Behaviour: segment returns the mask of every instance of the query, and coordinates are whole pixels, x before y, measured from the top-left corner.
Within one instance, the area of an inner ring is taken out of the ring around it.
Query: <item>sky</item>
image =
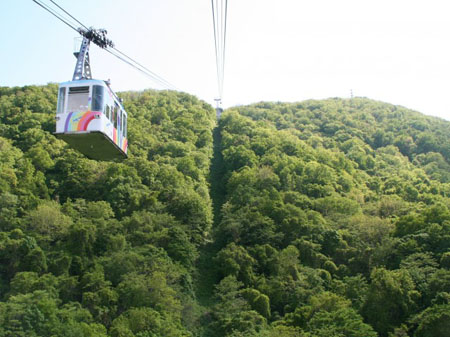
[[[228,0],[228,12],[223,101],[224,108],[262,101],[276,101],[291,102],[332,97],[349,98],[351,94],[391,103],[450,120],[450,2],[443,0]],[[212,104],[218,95],[211,2],[207,0],[53,0],[88,27],[105,28],[119,50],[130,56],[180,89]],[[76,33],[30,0],[0,0],[0,86],[19,86],[71,80],[75,66],[74,49]],[[93,45],[90,51],[93,78],[110,79],[114,91],[157,89],[161,87],[126,64]]]

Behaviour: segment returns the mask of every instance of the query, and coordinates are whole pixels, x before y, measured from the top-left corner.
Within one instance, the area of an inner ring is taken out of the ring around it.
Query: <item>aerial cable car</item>
[[[113,43],[106,38],[106,30],[91,29],[86,30],[79,28],[79,32],[83,37],[79,52],[73,53],[77,59],[75,70],[71,81],[60,83],[59,87],[56,117],[56,129],[55,136],[65,141],[72,147],[91,159],[100,160],[121,160],[127,158],[128,143],[127,134],[127,114],[123,106],[122,102],[112,90],[108,81],[92,79],[89,57],[90,41],[102,48],[114,47]]]

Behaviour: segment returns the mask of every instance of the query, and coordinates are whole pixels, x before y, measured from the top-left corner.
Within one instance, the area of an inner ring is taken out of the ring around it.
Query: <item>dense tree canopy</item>
[[[87,159],[53,136],[57,85],[49,85],[44,87],[0,88],[0,297],[0,336],[189,336],[190,332],[185,323],[192,316],[189,312],[195,300],[193,289],[194,268],[199,248],[208,238],[212,223],[212,211],[207,179],[212,148],[212,130],[215,124],[214,109],[188,94],[148,91],[122,94],[129,117],[130,157],[122,163],[97,162]]]
[[[214,108],[186,93],[148,91],[120,93],[129,116],[129,158],[120,163],[91,161],[53,136],[57,85],[38,86],[0,88],[0,336],[204,336],[331,337],[446,336],[449,330],[450,304],[450,123],[400,107],[361,98],[285,103],[262,103],[225,110],[216,128]]]
[[[295,329],[285,333],[301,336],[387,336],[391,334],[418,336],[444,336],[445,320],[449,298],[448,260],[450,244],[450,176],[450,123],[402,108],[361,98],[293,103],[262,103],[230,109],[223,114],[219,123],[223,173],[220,180],[225,192],[214,231],[219,286],[232,276],[241,289],[250,289],[268,297],[271,313],[249,326],[236,324],[235,329],[246,335],[262,329],[270,335],[278,335],[273,329],[283,327]],[[212,335],[229,335],[223,324]],[[227,316],[219,311],[219,321]]]

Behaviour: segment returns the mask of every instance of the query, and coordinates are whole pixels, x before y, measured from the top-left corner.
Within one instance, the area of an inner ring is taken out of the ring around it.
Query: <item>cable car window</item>
[[[116,113],[115,107],[111,107],[111,121],[114,126],[114,122]]]
[[[64,109],[65,101],[66,88],[65,87],[61,87],[59,90],[58,102],[57,107],[57,113],[63,113]]]
[[[120,117],[119,122],[120,132],[123,133],[123,112],[124,111],[120,110]]]
[[[85,93],[89,93],[89,86],[81,86],[79,87],[70,87],[69,90],[69,94]]]
[[[119,111],[119,107],[116,102],[115,104],[114,111],[114,126],[117,130],[118,120],[118,116],[120,109]]]
[[[86,111],[88,110],[89,98],[89,87],[87,86],[85,87],[70,87],[69,90],[68,100],[67,107],[67,112],[71,112]]]
[[[102,86],[97,85],[93,85],[92,96],[92,111],[103,111],[104,99],[104,87]]]
[[[105,112],[106,118],[110,120],[110,107],[111,106],[107,105],[105,107]]]
[[[123,135],[126,139],[127,135],[127,115],[124,114],[123,119]]]

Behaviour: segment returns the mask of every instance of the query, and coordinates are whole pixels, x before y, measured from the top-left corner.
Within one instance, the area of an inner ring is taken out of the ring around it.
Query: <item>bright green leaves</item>
[[[376,332],[368,325],[364,323],[362,318],[354,309],[350,307],[350,302],[342,297],[332,293],[325,292],[312,297],[307,305],[301,308],[297,308],[293,314],[287,315],[294,325],[299,325],[306,332],[313,336],[319,336],[323,337],[330,336],[343,336],[360,337],[369,336],[373,337],[377,336]]]
[[[371,275],[371,283],[368,290],[367,300],[362,310],[366,319],[380,334],[385,335],[395,327],[400,325],[416,308],[416,304],[420,297],[420,293],[415,290],[415,286],[408,272],[404,270],[391,271],[383,269],[374,269]]]
[[[148,276],[141,274],[132,273],[127,275],[117,288],[120,296],[120,304],[121,308],[126,309],[134,307],[140,307],[149,306],[154,308],[160,312],[179,317],[181,308],[179,300],[175,297],[176,293],[167,283],[166,276],[160,272],[155,272]]]
[[[27,220],[27,227],[30,231],[39,235],[39,240],[46,241],[53,241],[60,240],[67,235],[69,228],[72,223],[72,219],[61,212],[59,204],[55,202],[47,202],[40,205],[34,210],[29,213]]]
[[[401,108],[360,98],[350,100],[334,99],[296,103],[262,103],[231,109],[223,114],[214,135],[214,165],[209,173],[213,146],[214,108],[184,93],[147,91],[122,93],[129,116],[130,157],[121,163],[91,162],[53,137],[56,85],[42,87],[0,88],[0,336],[111,336],[115,337],[184,336],[259,336],[263,337],[364,336],[405,336],[444,335],[448,328],[450,215],[448,210],[450,193],[448,124]],[[213,226],[211,195],[214,199],[216,220]],[[216,281],[215,299],[209,297]]]
[[[245,283],[243,284],[250,285],[254,280],[254,276],[253,269],[256,261],[249,255],[246,249],[233,243],[231,243],[217,254],[216,259],[217,262],[220,267],[220,272],[223,276],[227,276],[231,275]]]
[[[440,305],[435,305],[426,309],[419,315],[414,318],[413,322],[418,325],[417,329],[414,334],[415,337],[440,336],[445,336],[450,330],[450,304],[444,304]]]
[[[395,330],[399,336],[409,330],[412,334],[415,326],[410,319],[432,303],[443,303],[447,300],[446,273],[437,265],[447,266],[448,236],[448,196],[446,183],[448,176],[448,124],[404,109],[364,99],[357,98],[350,100],[332,99],[291,104],[279,103],[261,103],[231,109],[223,114],[219,123],[218,149],[222,150],[221,190],[227,192],[221,201],[220,217],[214,232],[217,248],[216,261],[222,292],[227,292],[240,306],[238,312],[245,312],[258,292],[269,298],[271,327],[258,331],[230,325],[233,320],[224,314],[214,323],[226,328],[228,336],[275,335],[284,329],[287,335],[308,336],[376,336],[375,330],[383,336]],[[238,294],[247,294],[243,302],[239,302]],[[295,328],[290,325],[292,317],[296,317]],[[218,301],[229,303],[224,294]],[[364,323],[361,313],[371,325]],[[243,323],[245,315],[238,315]],[[341,295],[323,291],[332,290]]]
[[[160,314],[159,312],[153,309],[145,307],[141,307],[137,308],[133,308],[128,310],[115,319],[110,330],[110,335],[113,337],[131,337],[136,336],[149,337],[164,336],[171,337],[188,336],[186,332],[182,329],[180,325],[173,322],[170,318]]]
[[[106,330],[104,326],[93,322],[92,317],[87,310],[74,303],[61,305],[59,300],[45,291],[38,290],[31,293],[21,294],[11,297],[5,302],[0,302],[0,335],[5,336],[56,336],[60,337],[67,336],[73,336],[106,337]]]
[[[226,277],[217,285],[216,292],[216,296],[218,300],[217,304],[213,307],[213,313],[215,320],[212,327],[215,336],[229,336],[238,332],[248,335],[253,333],[257,333],[266,328],[266,320],[264,316],[269,314],[268,307],[268,297],[259,293],[257,290],[243,288],[243,284],[235,279],[232,275]]]
[[[0,294],[0,336],[107,336],[181,336],[188,335],[181,322],[189,315],[192,327],[196,328],[199,313],[189,313],[186,307],[195,302],[192,282],[199,246],[208,238],[212,217],[207,180],[212,149],[212,129],[216,123],[213,107],[187,94],[149,91],[122,94],[129,116],[129,159],[121,163],[98,162],[87,159],[53,136],[56,99],[56,84],[43,87],[0,88]]]

